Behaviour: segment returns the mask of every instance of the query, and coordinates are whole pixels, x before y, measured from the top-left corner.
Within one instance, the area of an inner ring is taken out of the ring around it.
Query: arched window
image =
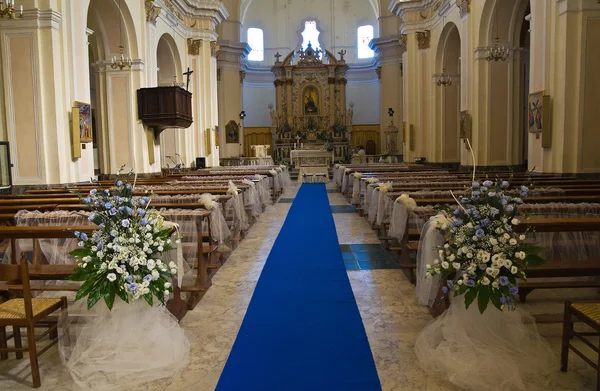
[[[358,58],[361,59],[370,58],[374,57],[374,52],[369,46],[370,41],[373,40],[374,30],[372,25],[365,25],[359,27],[357,31],[358,43]]]
[[[302,46],[302,50],[306,50],[309,42],[311,43],[313,49],[316,50],[318,47],[320,50],[320,45],[319,38],[320,32],[317,28],[317,24],[316,21],[306,21],[304,29],[301,34],[303,38]]]
[[[263,30],[258,28],[249,28],[247,32],[247,43],[252,49],[248,57],[249,61],[264,61],[264,43]]]

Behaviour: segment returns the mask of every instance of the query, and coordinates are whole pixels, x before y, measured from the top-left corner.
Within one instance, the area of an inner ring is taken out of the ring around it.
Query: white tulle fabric
[[[210,194],[202,194],[198,201],[204,208],[210,212],[210,226],[212,239],[219,244],[219,250],[228,251],[232,251],[225,245],[225,241],[232,235],[228,227],[222,211],[218,203],[214,200],[214,196]]]
[[[360,202],[361,188],[361,182],[362,174],[360,173],[355,173],[353,177],[352,194],[351,200],[351,204],[355,205],[359,203]]]
[[[515,311],[500,311],[492,307],[480,315],[476,303],[467,310],[464,305],[464,297],[455,297],[449,309],[433,321],[418,335],[415,346],[416,355],[423,369],[463,389],[475,391],[489,390],[504,391],[548,390],[557,369],[557,358],[549,343],[538,333],[533,316],[518,307]]]
[[[380,194],[380,189],[377,187],[372,190],[369,202],[367,218],[368,220],[372,225],[375,224],[377,216],[377,211]]]
[[[403,194],[395,200],[393,207],[392,215],[390,221],[390,226],[388,232],[388,236],[400,241],[401,241],[405,234],[409,218],[409,215],[416,206],[416,201],[406,194]]]
[[[163,305],[157,304],[151,307],[143,299],[128,304],[117,298],[111,312],[102,301],[88,311],[85,300],[78,301],[59,317],[59,352],[67,371],[81,390],[114,390],[129,389],[139,384],[173,376],[188,364],[190,345],[189,341],[177,320]]]
[[[417,255],[416,297],[419,304],[429,306],[433,304],[439,289],[440,276],[434,276],[430,277],[426,275],[426,265],[432,265],[438,254],[439,249],[444,245],[444,238],[439,229],[437,229],[438,225],[448,224],[448,220],[442,215],[437,215],[430,218],[423,228],[421,233]]]
[[[382,224],[386,222],[385,205],[388,200],[391,204],[391,199],[387,198],[387,193],[393,190],[392,186],[392,182],[388,182],[384,183],[379,183],[379,192],[375,222],[377,226],[382,226]]]
[[[244,207],[242,197],[240,197],[239,190],[237,186],[230,180],[228,186],[227,194],[231,195],[233,203],[233,230],[237,233],[248,230],[248,226],[247,217]]]

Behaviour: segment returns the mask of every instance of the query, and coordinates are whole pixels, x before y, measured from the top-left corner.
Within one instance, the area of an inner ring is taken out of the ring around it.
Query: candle
[[[303,143],[301,143],[301,149],[303,149]]]
[[[21,5],[20,8],[20,13],[22,16],[23,10],[23,5]]]
[[[297,145],[298,144],[294,143],[294,149],[297,149]]]

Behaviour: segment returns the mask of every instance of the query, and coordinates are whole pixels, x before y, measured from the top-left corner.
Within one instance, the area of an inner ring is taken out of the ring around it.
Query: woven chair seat
[[[21,319],[26,319],[24,300],[22,299],[12,299],[0,304],[0,320]],[[61,303],[61,298],[34,298],[32,301],[33,316],[35,317],[47,310],[60,305]]]
[[[571,306],[576,310],[582,313],[598,324],[600,324],[600,303],[572,303]]]

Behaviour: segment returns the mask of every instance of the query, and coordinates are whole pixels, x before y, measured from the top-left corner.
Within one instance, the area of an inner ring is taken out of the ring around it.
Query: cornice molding
[[[25,29],[48,28],[59,29],[62,18],[62,14],[52,9],[39,9],[27,9],[23,11],[23,15],[21,19],[13,19],[1,20],[3,30],[8,30],[17,29],[21,30]]]

